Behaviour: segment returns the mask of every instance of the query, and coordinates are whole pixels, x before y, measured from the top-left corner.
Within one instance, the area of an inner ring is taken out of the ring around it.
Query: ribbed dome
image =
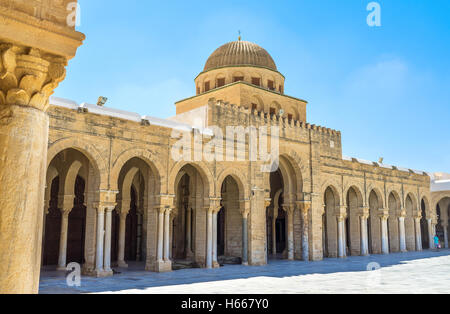
[[[267,51],[261,47],[253,43],[246,41],[234,41],[226,44],[217,49],[208,59],[205,66],[204,71],[206,71],[221,67],[232,66],[245,66],[243,65],[258,66],[268,68],[272,70],[277,71],[276,65],[273,59]]]

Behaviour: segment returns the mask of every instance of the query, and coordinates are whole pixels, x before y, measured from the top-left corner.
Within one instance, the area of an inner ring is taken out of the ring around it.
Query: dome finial
[[[241,41],[242,37],[241,36],[241,32],[239,29],[238,34],[239,32],[238,40]]]

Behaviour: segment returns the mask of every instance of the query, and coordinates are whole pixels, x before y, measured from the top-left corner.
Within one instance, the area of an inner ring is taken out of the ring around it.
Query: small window
[[[210,90],[210,82],[208,81],[204,83],[205,86],[204,91],[207,92]]]
[[[276,114],[276,109],[274,108],[270,108],[270,114],[271,116]]]
[[[252,84],[258,86],[262,85],[261,84],[261,82],[260,78],[254,78],[253,76],[252,80]]]
[[[268,87],[270,90],[274,90],[275,89],[274,86],[274,81],[270,80],[268,82]]]
[[[244,77],[240,76],[239,77],[235,77],[233,78],[233,82],[235,82],[244,81]]]
[[[225,78],[221,78],[217,79],[217,87],[221,87],[225,85]]]

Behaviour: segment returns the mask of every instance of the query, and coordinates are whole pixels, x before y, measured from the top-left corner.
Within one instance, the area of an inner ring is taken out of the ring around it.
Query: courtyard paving
[[[304,293],[308,294],[325,293],[373,293],[377,294],[392,293],[450,293],[450,250],[443,250],[439,252],[430,251],[402,253],[386,255],[374,255],[366,257],[349,257],[343,260],[335,259],[328,259],[318,262],[271,260],[268,265],[259,267],[229,266],[211,270],[201,269],[188,269],[167,273],[152,273],[139,270],[138,265],[134,265],[130,269],[112,277],[99,279],[86,277],[82,277],[80,287],[68,287],[64,274],[46,271],[41,273],[40,294],[57,293],[115,293],[158,294],[289,294]],[[368,268],[377,268],[378,264],[381,268],[374,271],[367,271]]]

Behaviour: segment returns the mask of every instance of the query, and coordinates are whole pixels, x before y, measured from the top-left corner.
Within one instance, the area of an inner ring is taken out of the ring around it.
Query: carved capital
[[[368,218],[370,214],[370,208],[368,206],[364,206],[360,208],[360,211],[359,216],[363,219],[368,219]]]
[[[244,218],[248,218],[248,216],[250,213],[250,200],[241,200],[240,203],[240,212],[243,217]]]
[[[264,207],[266,208],[270,206],[272,202],[273,201],[269,198],[266,198],[264,202]]]
[[[49,97],[53,94],[54,90],[65,77],[67,61],[65,58],[44,53],[37,49],[9,44],[0,42],[0,107],[5,106],[16,105],[30,107],[46,112],[49,105]]]
[[[311,202],[309,201],[298,201],[297,203],[297,207],[299,208],[303,215],[307,215],[309,212],[311,208]]]
[[[379,210],[379,212],[378,216],[383,220],[388,220],[389,216],[390,216],[389,213],[389,209],[385,208],[383,208]]]

